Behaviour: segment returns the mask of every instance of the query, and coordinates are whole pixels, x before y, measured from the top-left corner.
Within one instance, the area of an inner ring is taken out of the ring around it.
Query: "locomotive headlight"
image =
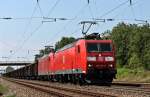
[[[88,67],[92,67],[91,63],[90,65],[89,63]]]
[[[108,64],[110,65],[108,66],[112,68],[114,66],[112,64]]]
[[[87,60],[90,61],[96,61],[96,57],[87,57]]]
[[[105,57],[105,61],[114,61],[114,58],[112,57]]]

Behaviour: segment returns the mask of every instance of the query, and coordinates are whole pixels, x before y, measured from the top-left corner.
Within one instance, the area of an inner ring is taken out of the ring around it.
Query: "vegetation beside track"
[[[7,93],[8,92],[8,88],[0,84],[0,93],[3,94]]]
[[[7,95],[8,91],[8,87],[5,86],[0,84],[0,94],[3,95]],[[5,97],[17,97],[14,95],[9,95],[7,96],[2,96]]]
[[[141,68],[134,69],[124,68],[118,68],[117,71],[117,79],[114,81],[121,81],[136,82],[145,82],[145,83],[149,82],[150,84],[150,71],[145,70]]]
[[[109,39],[113,40],[115,46],[116,52],[116,63],[120,65],[117,66],[119,67],[117,77],[118,79],[116,80],[121,81],[131,81],[146,82],[150,82],[150,24],[147,23],[143,25],[134,24],[122,23],[124,22],[117,24],[112,30],[108,30],[101,34],[103,40],[104,39]],[[55,50],[59,49],[60,48],[69,43],[73,42],[76,39],[73,37],[63,37],[61,40],[56,43]],[[46,48],[44,49],[42,49],[39,54],[36,55],[40,57],[42,56],[49,53],[50,49]]]
[[[15,95],[11,95],[9,96],[5,96],[8,97],[17,97]]]

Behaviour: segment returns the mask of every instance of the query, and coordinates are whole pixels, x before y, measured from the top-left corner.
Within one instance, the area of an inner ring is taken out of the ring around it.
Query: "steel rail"
[[[60,87],[56,86],[58,87],[54,86],[48,85],[35,82],[23,81],[24,80],[12,79],[11,80],[15,81],[19,81],[19,83],[23,82],[21,83],[27,83],[33,85],[41,86],[55,89],[64,91],[76,93],[82,95],[90,96],[95,97],[119,97],[117,95],[113,95],[101,93],[99,93],[88,91],[76,89],[68,88]],[[10,80],[11,79],[6,79],[6,80]],[[66,97],[68,97],[67,95]]]
[[[38,86],[37,86],[27,83],[17,81],[10,79],[12,80],[8,79],[5,79],[5,80],[16,83],[21,85],[25,85],[24,86],[32,88],[40,91],[46,93],[60,97],[74,97],[70,95],[68,95],[64,93],[57,92],[49,89],[42,88]]]

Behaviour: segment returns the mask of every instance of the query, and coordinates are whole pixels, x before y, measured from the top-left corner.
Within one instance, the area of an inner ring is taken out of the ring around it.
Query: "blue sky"
[[[123,5],[110,13],[106,14],[105,13],[109,12],[109,11],[117,6],[122,3],[127,1],[129,0],[90,0],[90,4],[87,4],[87,0],[39,0],[40,9],[37,4],[36,0],[0,0],[0,18],[8,17],[12,17],[14,19],[8,20],[0,19],[0,61],[3,60],[31,60],[33,59],[35,54],[42,48],[46,45],[54,45],[55,43],[56,42],[60,40],[62,36],[67,36],[80,37],[82,36],[81,31],[82,26],[81,28],[80,22],[86,20],[92,20],[92,18],[104,18],[125,19],[129,19],[128,21],[122,20],[115,21],[111,22],[104,22],[106,23],[99,22],[99,24],[94,26],[90,29],[89,33],[93,32],[97,32],[101,33],[107,30],[111,30],[118,23],[122,21],[129,23],[140,23],[136,21],[133,20],[136,19],[141,19],[146,20],[150,19],[150,15],[149,8],[150,0],[132,0],[133,2],[132,6],[131,7],[129,2],[128,2]],[[42,25],[42,21],[51,21],[49,20],[44,20],[41,18],[36,18],[30,19],[31,15],[33,17],[38,17],[61,18],[66,18],[70,20],[68,20],[63,21],[59,20],[55,22],[44,22]],[[18,19],[20,18],[25,18],[23,19]]]

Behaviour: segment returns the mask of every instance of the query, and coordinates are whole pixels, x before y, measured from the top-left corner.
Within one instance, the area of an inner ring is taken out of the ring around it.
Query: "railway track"
[[[92,86],[93,88],[102,90],[105,89],[106,89],[106,91],[116,92],[118,95],[121,94],[126,94],[133,95],[131,94],[135,95],[133,94],[139,95],[143,95],[139,97],[150,97],[150,84],[148,83],[134,83],[120,82],[117,83],[116,81],[114,85],[114,82],[111,87],[102,86],[104,87],[98,86]],[[137,97],[135,96],[130,96],[133,97]]]
[[[49,85],[39,83],[35,82],[26,81],[24,80],[13,79],[7,78],[3,78],[6,80],[19,84],[35,89],[36,89],[43,92],[48,93],[52,95],[58,96],[61,97],[80,97],[78,96],[85,97],[120,97],[117,95],[113,95],[101,93],[93,92],[85,90],[76,89],[61,87]]]
[[[129,86],[142,87],[149,87],[150,89],[150,83],[145,83],[131,82],[126,82],[120,81],[116,81],[112,83],[112,85],[123,86]]]
[[[149,95],[149,97],[150,97],[150,90],[149,88],[142,88],[128,87],[116,87],[112,86],[114,87],[104,87],[106,90],[111,91],[117,91],[119,92],[117,93],[122,92],[121,95],[124,91],[125,92],[129,94],[141,94],[147,96]],[[97,89],[100,89],[98,86]],[[95,87],[94,86],[94,88],[95,88]]]
[[[150,96],[150,83],[138,83],[134,82],[136,83],[122,82],[113,82],[112,85],[117,86],[125,86],[126,90],[129,91],[138,92],[142,92],[146,94],[149,94]],[[116,87],[116,89],[120,89],[118,88]]]

